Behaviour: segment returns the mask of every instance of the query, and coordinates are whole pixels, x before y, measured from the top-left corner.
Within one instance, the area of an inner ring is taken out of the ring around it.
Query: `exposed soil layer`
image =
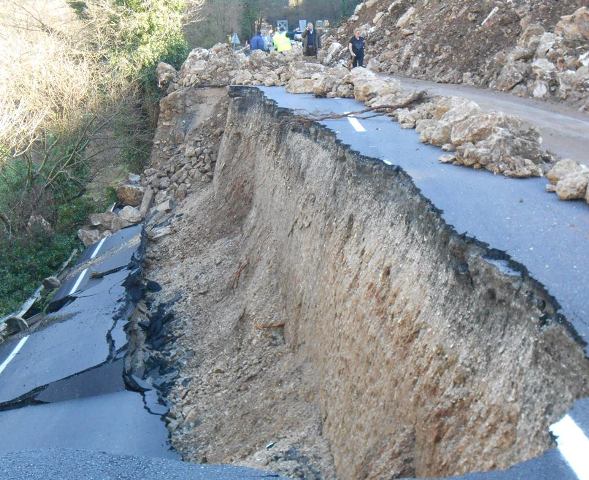
[[[168,398],[173,407],[168,421],[174,445],[190,460],[263,466],[297,478],[395,478],[411,476],[440,476],[505,467],[540,454],[550,446],[548,426],[561,417],[577,398],[589,394],[589,365],[581,348],[556,318],[556,307],[543,288],[525,274],[507,276],[486,259],[492,254],[483,246],[452,231],[402,170],[360,156],[338,143],[332,133],[276,107],[253,88],[233,88],[225,122],[223,97],[206,128],[223,133],[212,183],[203,182],[177,208],[170,220],[173,233],[152,243],[148,251],[148,276],[164,287],[149,300],[153,307],[175,300],[169,343],[160,355],[178,371]],[[193,124],[207,90],[182,89],[173,93],[186,98],[173,121],[159,127],[154,167],[180,152],[191,140],[187,123]]]

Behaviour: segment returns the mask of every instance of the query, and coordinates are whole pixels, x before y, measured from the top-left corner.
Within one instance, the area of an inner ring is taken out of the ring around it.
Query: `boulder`
[[[235,85],[248,85],[252,83],[253,79],[253,74],[246,70],[240,70],[233,75],[231,83]]]
[[[476,102],[460,97],[450,97],[446,104],[448,107],[447,111],[443,112],[443,109],[440,109],[440,104],[435,104],[433,111],[434,118],[438,118],[439,113],[442,113],[440,120],[452,126],[453,125],[481,112],[481,108]]]
[[[116,192],[119,202],[123,204],[123,205],[138,206],[140,205],[144,193],[144,189],[139,185],[126,183],[119,185]]]
[[[465,142],[456,148],[456,163],[477,168],[484,168],[496,174],[500,173],[507,176],[519,178],[537,176],[541,176],[552,158],[541,149],[539,143],[535,140],[518,136],[507,128],[495,127],[490,135],[479,141],[473,142]]]
[[[546,177],[552,185],[556,185],[559,181],[568,176],[572,174],[576,174],[584,170],[583,166],[582,166],[575,161],[570,159],[564,159],[559,161],[547,172]]]
[[[99,241],[103,237],[98,229],[80,228],[77,233],[78,237],[86,247],[87,247]]]
[[[46,278],[41,282],[46,291],[52,291],[57,289],[61,286],[61,282],[58,278],[54,276],[51,276]]]
[[[401,91],[401,85],[399,81],[391,79],[387,80],[376,78],[359,78],[354,84],[354,96],[357,101],[367,102],[376,97],[381,97],[392,94],[395,94]]]
[[[461,145],[468,142],[475,143],[483,140],[489,137],[493,132],[495,128],[503,128],[508,130],[519,136],[533,140],[539,141],[540,136],[537,130],[513,115],[508,115],[501,112],[493,112],[489,113],[478,113],[454,124],[452,128],[451,139],[451,143],[457,145]]]
[[[335,92],[340,84],[342,83],[343,79],[348,73],[347,69],[343,67],[337,67],[330,70],[316,80],[313,87],[313,93],[319,97],[326,97],[330,92]]]
[[[334,42],[328,47],[327,52],[325,58],[323,59],[323,63],[325,64],[329,64],[332,62],[342,49],[343,47],[340,43],[336,42]]]
[[[555,29],[555,33],[561,35],[566,39],[572,41],[589,41],[589,9],[585,6],[575,11],[572,15],[563,16],[556,26]]]
[[[123,228],[127,227],[131,225],[131,223],[123,219],[113,212],[107,212],[103,213],[91,214],[89,218],[90,224],[95,229],[99,231],[108,231],[115,232]]]
[[[525,79],[526,73],[528,69],[528,65],[524,62],[518,61],[517,62],[509,63],[503,67],[499,76],[495,82],[494,87],[503,91],[507,91],[511,90]]]
[[[382,20],[385,14],[385,12],[381,12],[378,12],[373,19],[372,22],[374,25],[378,25]]]
[[[141,176],[137,174],[131,173],[128,174],[128,180],[127,178],[128,183],[133,185],[137,185],[139,184],[141,180]]]
[[[406,28],[414,19],[416,12],[416,11],[415,7],[410,7],[398,20],[396,24],[396,27],[400,29]]]
[[[298,94],[309,93],[313,93],[315,85],[316,80],[311,78],[307,78],[299,79],[296,78],[289,81],[286,86],[286,90],[291,93]]]
[[[574,200],[581,199],[585,200],[587,195],[587,189],[589,182],[589,171],[582,171],[574,173],[568,175],[559,181],[556,186],[556,193],[561,200]]]
[[[125,206],[118,214],[119,218],[126,222],[130,224],[136,224],[141,222],[142,218],[141,214],[138,208],[130,206]]]
[[[427,143],[438,146],[448,145],[450,141],[451,129],[450,125],[444,122],[433,119],[431,120],[421,120],[417,122],[417,126],[420,127],[421,122],[432,122],[421,130],[420,139],[423,143]]]
[[[26,330],[30,327],[24,318],[15,315],[10,317],[6,320],[7,334],[13,334],[21,332]]]
[[[159,88],[163,88],[167,86],[176,80],[178,73],[174,67],[164,62],[159,62],[156,68],[156,76]]]

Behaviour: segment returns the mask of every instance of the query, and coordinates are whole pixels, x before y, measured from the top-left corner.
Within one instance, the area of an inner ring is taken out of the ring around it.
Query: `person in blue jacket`
[[[265,43],[260,31],[258,31],[255,36],[252,37],[250,41],[250,48],[252,51],[257,50],[265,50]]]

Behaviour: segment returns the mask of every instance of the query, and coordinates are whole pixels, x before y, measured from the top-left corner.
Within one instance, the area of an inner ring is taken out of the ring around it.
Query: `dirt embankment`
[[[168,220],[171,234],[155,240],[148,249],[148,276],[164,287],[148,300],[153,313],[161,304],[173,310],[166,344],[158,355],[169,365],[171,413],[168,420],[174,444],[191,461],[243,463],[265,467],[299,478],[396,478],[410,476],[439,476],[504,467],[539,454],[551,446],[547,427],[562,416],[575,399],[589,393],[589,363],[566,329],[556,321],[555,307],[542,288],[524,274],[508,275],[488,261],[494,257],[486,248],[453,232],[403,171],[358,155],[336,141],[332,132],[276,108],[254,88],[233,88],[228,105],[222,96],[200,124],[222,134],[212,183],[202,182],[181,202]],[[200,106],[213,98],[206,90],[184,89],[175,92],[177,113],[159,126],[154,168],[184,154],[193,139]]]
[[[518,95],[570,103],[587,111],[589,107],[589,2],[585,0],[563,0],[559,1],[529,0],[498,1],[486,0],[447,0],[441,1],[419,0],[368,0],[358,7],[354,15],[325,42],[329,63],[348,59],[349,55],[345,49],[355,28],[359,28],[367,38],[367,57],[370,69],[445,83],[462,83],[512,92]]]

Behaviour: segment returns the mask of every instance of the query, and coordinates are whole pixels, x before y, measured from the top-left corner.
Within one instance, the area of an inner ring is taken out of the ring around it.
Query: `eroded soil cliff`
[[[157,354],[168,367],[170,412],[168,422],[174,444],[189,460],[260,465],[299,478],[396,478],[410,476],[440,476],[507,466],[538,455],[551,445],[547,427],[562,416],[575,399],[588,393],[589,364],[566,328],[557,321],[553,300],[524,272],[508,276],[488,260],[497,255],[471,240],[455,234],[402,170],[358,155],[336,141],[332,133],[311,122],[304,122],[268,101],[254,88],[232,88],[229,100],[223,94],[190,88],[176,91],[173,104],[159,125],[153,168],[173,174],[196,140],[210,143],[215,156],[213,183],[206,172],[167,218],[168,234],[155,238],[148,251],[148,276],[164,287],[148,300],[153,315],[159,309],[174,312],[167,324],[168,341]]]

